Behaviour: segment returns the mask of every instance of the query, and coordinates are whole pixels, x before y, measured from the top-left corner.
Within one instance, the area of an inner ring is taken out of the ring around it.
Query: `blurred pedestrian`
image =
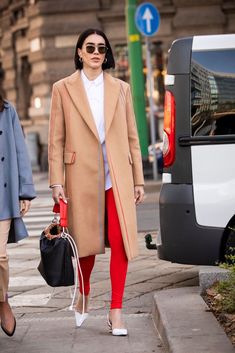
[[[24,224],[22,218],[30,208],[30,201],[35,197],[35,193],[32,178],[31,167],[27,152],[23,134],[17,114],[12,105],[0,96],[0,309],[1,329],[9,336],[13,336],[16,325],[16,321],[9,303],[8,299],[9,269],[7,252],[6,248],[8,243],[16,242],[24,238],[28,235]]]
[[[95,255],[105,253],[105,244],[111,247],[110,271],[112,292],[110,310],[108,314],[108,323],[111,327],[113,335],[126,335],[127,331],[121,317],[122,302],[128,263],[132,259],[138,255],[137,243],[136,206],[142,202],[144,197],[144,182],[141,155],[129,84],[111,76],[105,70],[116,66],[110,44],[106,36],[101,30],[93,29],[88,29],[79,36],[75,51],[75,62],[76,72],[69,76],[55,83],[53,87],[51,109],[49,141],[49,165],[50,183],[54,200],[57,204],[60,198],[68,198],[69,230],[77,244],[84,281],[85,295],[85,314],[82,316],[82,285],[80,277],[80,294],[75,309],[76,325],[80,326],[88,314],[88,304],[90,289],[90,277],[95,261]]]

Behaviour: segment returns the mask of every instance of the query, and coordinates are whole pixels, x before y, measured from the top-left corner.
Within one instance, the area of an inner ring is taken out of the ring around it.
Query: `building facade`
[[[0,90],[16,107],[26,134],[34,132],[40,137],[38,142],[42,149],[40,155],[46,155],[48,123],[50,105],[51,87],[54,82],[74,72],[74,50],[79,33],[89,27],[101,28],[107,35],[113,48],[116,59],[116,69],[114,75],[129,82],[129,71],[127,41],[125,21],[125,8],[127,1],[121,0],[1,0],[0,5]],[[163,80],[167,59],[167,53],[171,43],[175,39],[180,37],[199,34],[235,33],[235,0],[152,0],[151,2],[158,8],[161,18],[160,26],[156,35],[151,38],[152,46],[152,60],[154,71],[154,98],[157,105],[162,105],[164,94]],[[143,2],[137,0],[137,5]],[[39,165],[44,161],[37,161]],[[145,63],[144,53],[143,49],[143,58]]]

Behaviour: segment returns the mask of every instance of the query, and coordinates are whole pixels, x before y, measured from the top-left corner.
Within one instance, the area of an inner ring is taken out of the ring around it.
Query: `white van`
[[[166,89],[164,119],[164,134],[163,149],[164,159],[163,182],[160,194],[160,244],[157,244],[160,258],[175,262],[193,264],[203,264],[212,265],[224,259],[225,255],[231,253],[231,247],[235,247],[235,34],[223,35],[197,36],[176,40],[171,46],[165,83]]]

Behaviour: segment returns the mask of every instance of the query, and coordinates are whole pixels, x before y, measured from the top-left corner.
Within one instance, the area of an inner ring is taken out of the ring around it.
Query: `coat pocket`
[[[128,154],[129,162],[132,166],[133,162],[132,157],[130,152]]]
[[[74,164],[76,159],[76,152],[64,152],[64,164]]]

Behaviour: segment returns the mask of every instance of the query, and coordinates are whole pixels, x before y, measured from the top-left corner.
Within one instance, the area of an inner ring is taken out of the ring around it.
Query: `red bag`
[[[53,212],[56,213],[60,214],[60,226],[62,227],[66,227],[68,226],[67,215],[67,208],[68,204],[66,200],[64,200],[61,198],[59,202],[59,204],[55,204],[53,208]]]

